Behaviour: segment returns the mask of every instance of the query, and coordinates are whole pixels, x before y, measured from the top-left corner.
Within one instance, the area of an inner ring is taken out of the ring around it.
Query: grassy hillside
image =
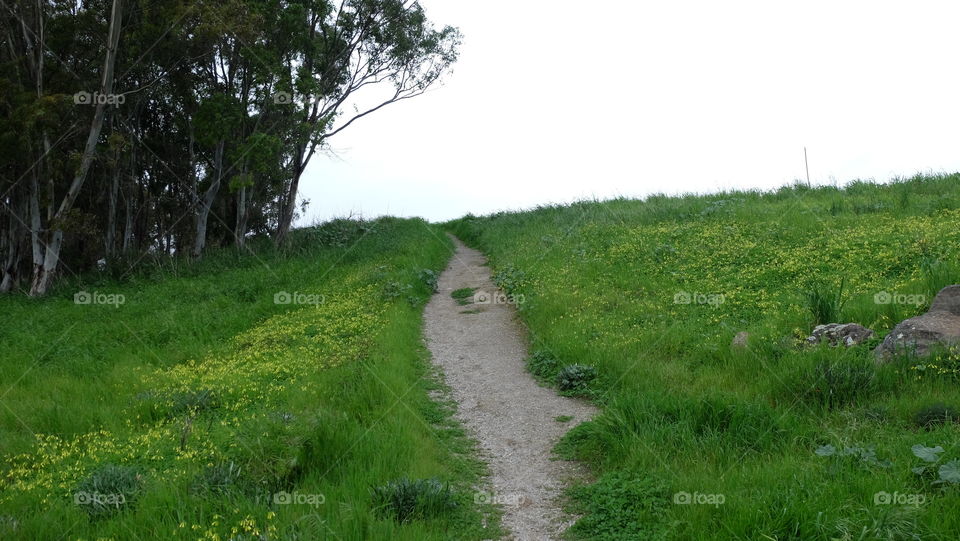
[[[500,284],[515,296],[534,345],[529,368],[546,382],[592,397],[605,407],[602,416],[571,431],[560,450],[593,464],[599,482],[572,491],[574,508],[585,514],[570,534],[585,539],[955,539],[960,537],[960,486],[936,483],[938,466],[946,465],[948,475],[960,457],[958,425],[942,419],[944,405],[960,412],[960,356],[943,351],[935,361],[905,360],[877,367],[870,350],[900,320],[924,312],[938,289],[960,280],[960,175],[903,180],[886,185],[856,182],[843,189],[787,187],[771,193],[737,192],[714,195],[582,203],[478,218],[470,216],[447,225],[466,242],[488,253]],[[878,338],[855,348],[803,347],[803,340],[816,323],[855,321],[877,330]],[[910,470],[926,464],[911,451],[915,444],[945,449],[922,476]],[[740,331],[750,332],[749,350],[731,349],[731,339]]]
[[[0,380],[3,392],[0,413],[0,452],[3,458],[0,499],[0,539],[450,539],[482,539],[492,534],[469,490],[481,469],[470,457],[471,444],[449,417],[449,408],[428,399],[428,391],[436,389],[420,338],[421,309],[449,255],[450,244],[437,228],[418,220],[384,220],[362,223],[342,221],[298,232],[292,246],[282,252],[258,245],[257,255],[222,252],[197,265],[169,262],[121,279],[124,269],[67,281],[49,298],[0,297]]]

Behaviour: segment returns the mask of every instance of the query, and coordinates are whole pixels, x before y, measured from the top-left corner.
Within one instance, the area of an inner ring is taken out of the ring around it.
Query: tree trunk
[[[12,203],[8,206],[9,216],[8,225],[5,242],[0,245],[6,244],[6,248],[7,254],[3,264],[2,273],[2,279],[0,279],[0,293],[4,293],[12,291],[17,285],[19,276],[20,262],[20,240],[19,236],[20,228],[20,220],[16,215],[17,210],[12,204],[15,198],[11,198],[9,202]]]
[[[293,172],[290,187],[286,196],[286,200],[281,206],[281,211],[279,219],[278,228],[275,239],[275,243],[279,245],[284,243],[290,230],[293,217],[295,212],[299,181],[302,173],[302,160],[305,148],[299,146],[293,160]]]
[[[85,180],[94,156],[105,113],[106,103],[98,102],[79,167],[69,188],[56,213],[47,225],[50,232],[47,236],[47,243],[42,249],[44,253],[42,265],[37,265],[37,257],[34,261],[34,274],[30,292],[30,296],[39,296],[47,293],[57,269],[64,232],[59,227],[59,221],[72,207]],[[120,36],[121,0],[113,0],[109,31],[100,91],[104,95],[111,95],[113,88],[113,74],[117,48]],[[52,203],[54,194],[47,194]],[[37,248],[35,240],[35,255]]]
[[[205,247],[208,218],[214,201],[220,186],[222,171],[225,140],[219,141],[215,150],[213,180],[204,195],[197,213],[195,235],[193,253],[193,257],[200,257]]]
[[[116,234],[117,202],[119,193],[121,170],[119,160],[116,160],[112,177],[112,183],[109,195],[105,243],[105,254],[107,259],[111,259],[115,255],[116,241]]]
[[[245,245],[245,241],[248,218],[247,207],[247,186],[242,186],[238,192],[237,207],[237,216],[235,228],[235,242],[238,248],[243,248]]]

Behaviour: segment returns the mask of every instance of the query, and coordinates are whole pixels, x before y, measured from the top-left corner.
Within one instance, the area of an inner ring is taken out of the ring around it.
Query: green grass
[[[461,288],[456,290],[451,293],[451,297],[456,300],[459,305],[465,305],[472,304],[472,299],[476,288]]]
[[[603,414],[572,429],[557,450],[565,456],[586,461],[596,470],[597,483],[571,491],[573,510],[584,514],[569,534],[578,539],[955,539],[960,537],[960,488],[916,475],[912,445],[943,446],[944,462],[960,458],[960,431],[950,408],[960,403],[960,357],[948,351],[933,361],[904,359],[878,367],[870,350],[901,320],[923,313],[938,290],[960,279],[960,174],[897,180],[885,185],[857,181],[845,188],[793,186],[770,192],[733,192],[710,195],[585,202],[482,217],[471,216],[446,224],[451,232],[488,255],[499,286],[526,299],[517,309],[530,331],[533,353],[527,367],[541,382],[558,387],[563,367],[578,365],[596,368],[596,376],[585,387]],[[803,340],[817,323],[853,321],[874,329],[879,337],[855,348],[806,347]],[[876,504],[881,494],[924,494],[925,502],[920,506]],[[731,338],[742,330],[752,335],[748,351],[730,348]],[[825,445],[859,450],[845,456],[820,456],[814,451]]]
[[[116,266],[100,274],[64,281],[51,296],[41,299],[0,297],[0,379],[4,393],[0,410],[0,453],[5,463],[0,488],[0,539],[197,539],[202,538],[269,539],[484,539],[497,533],[497,510],[474,504],[473,491],[484,470],[447,402],[430,400],[428,392],[442,390],[421,341],[421,311],[452,248],[439,229],[419,220],[384,219],[345,228],[342,222],[297,232],[286,250],[255,244],[256,255],[221,252],[197,264],[176,260],[155,262],[128,274]],[[444,502],[405,520],[383,513],[375,489],[404,478],[435,479],[445,487]],[[73,303],[78,291],[124,296],[120,306]],[[79,493],[123,494],[124,502],[76,502]]]

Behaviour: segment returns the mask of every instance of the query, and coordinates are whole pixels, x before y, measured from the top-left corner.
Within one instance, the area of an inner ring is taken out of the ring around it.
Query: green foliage
[[[476,288],[461,288],[456,290],[451,293],[451,297],[460,305],[465,305],[472,304],[472,301]]]
[[[603,540],[658,539],[667,539],[666,519],[669,496],[663,484],[652,478],[635,476],[619,473],[612,473],[603,476],[593,485],[579,487],[571,491],[576,510],[586,515],[571,528],[570,533],[577,539]]]
[[[597,376],[597,372],[596,367],[578,364],[571,364],[561,368],[556,377],[556,383],[559,389],[563,392],[573,394],[585,394],[590,390],[590,386]]]
[[[438,290],[439,273],[431,269],[421,269],[418,274],[420,281],[428,288],[431,293],[437,292]]]
[[[204,467],[200,474],[196,478],[192,486],[192,490],[197,493],[215,495],[222,495],[227,494],[234,490],[240,489],[242,485],[241,467],[235,463],[231,461],[225,463],[221,463]]]
[[[511,265],[497,270],[493,275],[493,280],[497,286],[504,290],[508,294],[513,294],[518,291],[526,277],[526,275],[523,271],[519,270]]]
[[[915,413],[913,419],[914,425],[920,428],[928,429],[932,429],[945,424],[953,423],[960,419],[960,411],[954,408],[940,403],[925,406]]]
[[[373,497],[378,513],[402,523],[417,519],[424,519],[444,515],[457,507],[457,502],[452,491],[449,486],[434,478],[428,479],[414,479],[402,478],[373,489]]]
[[[833,445],[827,444],[816,449],[815,454],[821,457],[834,457],[835,459],[844,460],[848,459],[859,463],[865,466],[870,467],[889,468],[893,465],[892,461],[878,459],[875,448],[871,446],[866,447],[852,446],[846,446],[841,449],[837,449]]]
[[[921,461],[919,466],[913,467],[911,471],[935,486],[939,485],[952,486],[960,485],[960,460],[943,461],[944,448],[940,446],[928,447],[921,444],[917,444],[912,447],[912,453]]]
[[[844,296],[845,276],[836,288],[828,285],[816,284],[804,292],[804,298],[815,325],[840,322],[843,308],[846,301]]]
[[[560,362],[551,353],[545,350],[535,350],[527,361],[527,366],[530,372],[541,379],[548,379],[555,378],[560,368]]]
[[[817,363],[809,370],[796,379],[791,390],[794,396],[800,397],[809,403],[829,409],[834,409],[852,405],[875,394],[881,387],[875,367],[871,361],[857,358],[836,360],[823,360]]]
[[[92,472],[77,485],[74,496],[74,503],[93,518],[102,518],[132,507],[143,485],[143,475],[139,468],[114,464],[105,464]]]

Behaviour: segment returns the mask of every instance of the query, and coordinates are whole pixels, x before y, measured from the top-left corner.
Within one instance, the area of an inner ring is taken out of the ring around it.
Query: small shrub
[[[391,302],[409,293],[414,287],[410,284],[406,284],[395,280],[389,282],[384,286],[383,293],[384,298],[389,302]]]
[[[537,349],[527,361],[528,370],[533,374],[541,378],[551,378],[556,374],[559,368],[559,361],[553,355],[546,351]]]
[[[373,489],[373,499],[379,515],[392,518],[401,523],[416,519],[429,518],[443,514],[453,509],[457,506],[452,490],[445,484],[436,479],[418,479],[414,480],[403,478]]]
[[[797,394],[809,402],[819,405],[828,409],[833,409],[853,404],[877,391],[879,386],[876,369],[870,362],[857,359],[841,360],[824,360],[819,362],[798,381],[799,390]]]
[[[422,269],[419,273],[419,279],[428,287],[430,291],[434,293],[438,291],[438,285],[439,275],[434,271],[430,269]]]
[[[571,364],[563,367],[557,375],[556,379],[559,389],[564,392],[579,393],[584,393],[588,391],[590,384],[597,376],[597,372],[595,367],[578,364]]]
[[[106,464],[94,471],[77,485],[74,495],[74,503],[79,506],[90,516],[96,518],[109,516],[133,505],[134,501],[142,486],[142,475],[137,468],[112,464]]]
[[[833,322],[839,322],[841,318],[841,313],[846,301],[844,297],[845,278],[842,278],[838,288],[834,289],[830,286],[819,284],[813,286],[808,290],[804,292],[805,301],[813,319],[815,325],[825,324]]]
[[[310,231],[313,240],[324,246],[345,247],[354,243],[364,236],[374,231],[373,223],[360,219],[335,219],[318,226],[317,226]]]
[[[238,486],[241,478],[241,467],[233,462],[229,462],[205,467],[195,480],[192,487],[193,491],[197,493],[201,493],[224,494]]]
[[[914,423],[918,428],[931,429],[941,425],[954,422],[960,419],[960,412],[953,408],[941,403],[937,403],[920,409],[914,416]]]
[[[517,269],[511,265],[507,265],[493,274],[493,279],[494,283],[508,294],[514,294],[527,277],[523,271]]]

